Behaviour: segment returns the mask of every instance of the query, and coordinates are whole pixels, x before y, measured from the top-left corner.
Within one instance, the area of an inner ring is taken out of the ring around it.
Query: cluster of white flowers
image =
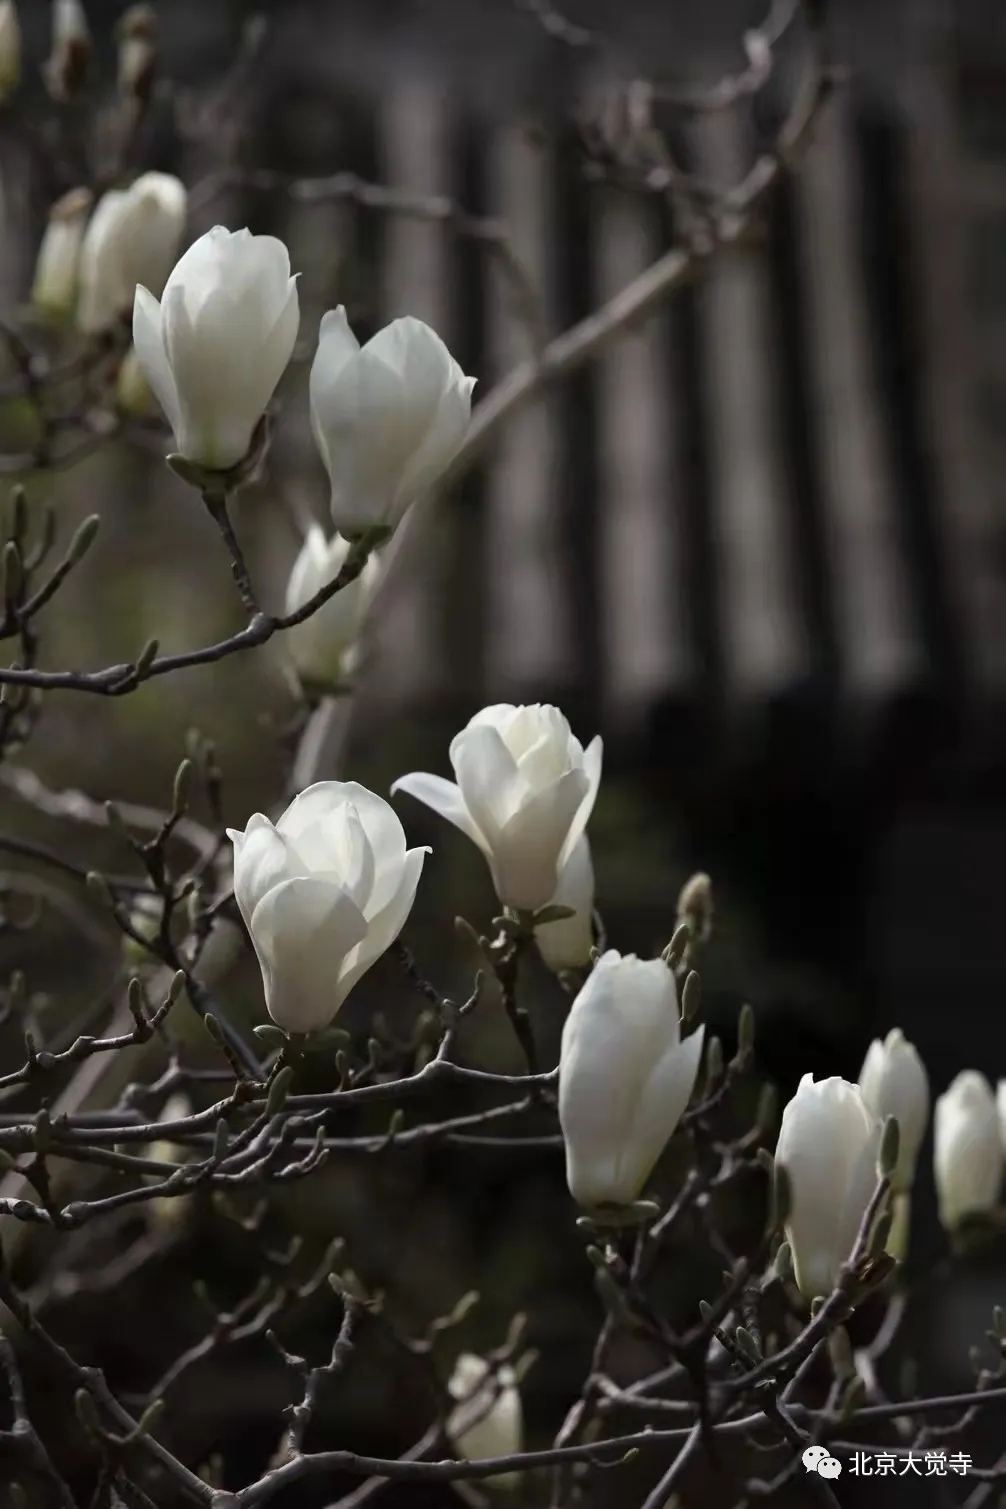
[[[117,387],[117,402],[125,412],[145,417],[156,400],[173,430],[177,459],[203,474],[229,474],[253,452],[258,426],[292,355],[300,327],[299,293],[286,246],[277,238],[213,227],[178,257],[187,214],[186,187],[172,175],[149,171],[124,188],[109,189],[95,205],[88,190],[72,190],[53,207],[38,254],[33,289],[34,305],[54,317],[70,318],[87,338],[107,337],[131,310],[133,345],[122,358]],[[377,527],[392,530],[452,461],[469,425],[474,380],[465,375],[438,335],[419,319],[395,319],[361,348],[341,307],[322,316],[309,382],[310,426],[330,482],[331,538],[318,524],[310,528],[288,580],[285,611],[295,615],[339,575],[356,534]],[[359,576],[291,630],[287,643],[293,665],[304,684],[331,687],[353,668],[365,615],[380,578],[380,553],[374,551]]]

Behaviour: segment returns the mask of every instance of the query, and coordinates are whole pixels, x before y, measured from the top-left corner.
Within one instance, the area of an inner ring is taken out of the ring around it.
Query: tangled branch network
[[[200,96],[160,75],[156,14],[141,4],[121,18],[112,94],[96,77],[88,20],[78,0],[55,0],[44,99],[30,89],[15,4],[0,2],[1,129],[38,156],[56,191],[27,306],[3,325],[12,371],[5,391],[35,417],[31,451],[2,457],[8,475],[68,469],[113,438],[167,445],[169,465],[215,523],[245,621],[232,636],[170,655],[153,640],[118,663],[89,670],[45,667],[43,620],[98,543],[101,519],[89,517],[57,551],[58,525],[13,485],[3,534],[1,638],[15,646],[0,674],[0,779],[11,796],[65,822],[110,830],[122,851],[121,873],[89,867],[14,834],[0,834],[0,850],[32,864],[4,880],[2,925],[26,931],[49,905],[74,937],[94,940],[96,908],[121,930],[108,1021],[52,1030],[20,968],[0,993],[0,1027],[24,1049],[0,1075],[1,1486],[14,1506],[200,1505],[236,1509],[297,1502],[298,1485],[347,1509],[400,1484],[448,1484],[470,1504],[591,1505],[622,1472],[644,1509],[680,1502],[749,1505],[801,1483],[810,1500],[836,1504],[835,1476],[873,1457],[889,1471],[922,1470],[978,1509],[1006,1477],[1006,1456],[979,1466],[966,1451],[973,1426],[1006,1401],[1006,1314],[996,1309],[967,1393],[893,1397],[884,1374],[914,1300],[900,1276],[911,1232],[911,1193],[931,1102],[928,1071],[900,1031],[870,1046],[858,1084],[806,1076],[780,1116],[756,1069],[753,1013],[742,1009],[732,1058],[702,1020],[700,965],[714,925],[711,881],[699,873],[683,889],[665,950],[648,961],[607,948],[596,911],[588,825],[603,773],[601,739],[582,744],[556,707],[495,705],[479,710],[449,745],[453,778],[412,771],[388,793],[432,808],[481,850],[500,905],[492,921],[459,922],[459,944],[478,960],[466,999],[446,995],[401,940],[425,867],[389,800],[353,780],[323,779],[324,723],[351,710],[362,641],[394,574],[410,569],[408,544],[424,501],[450,485],[519,408],[587,362],[749,233],[772,186],[791,170],[832,85],[822,4],[782,4],[744,41],[745,67],[702,92],[634,78],[581,121],[584,172],[671,202],[679,242],[607,304],[558,334],[544,328],[537,292],[501,224],[346,173],[300,181],[241,165],[242,109],[264,54],[264,24],[249,26],[228,75]],[[267,1237],[280,1190],[309,1182],[332,1157],[393,1160],[425,1146],[560,1154],[599,1323],[583,1385],[548,1428],[525,1432],[526,1383],[536,1366],[534,1295],[489,1351],[467,1341],[476,1293],[410,1331],[336,1231],[318,1262]],[[329,524],[308,528],[279,613],[264,607],[231,516],[234,494],[269,467],[276,389],[302,338],[297,280],[282,240],[217,226],[184,247],[190,208],[241,182],[437,222],[501,260],[530,354],[472,409],[473,382],[423,321],[399,318],[361,346],[342,307],[323,315],[310,366],[310,426],[330,483]],[[225,828],[222,771],[212,742],[194,734],[163,812],[48,788],[24,760],[49,691],[125,696],[154,679],[273,641],[282,643],[305,711],[288,790],[274,812]],[[203,1336],[131,1393],[61,1338],[48,1310],[94,1291],[107,1295],[175,1242],[179,1213],[203,1197],[257,1255],[258,1281],[214,1312]],[[267,1468],[245,1483],[180,1447],[191,1369],[240,1342],[257,1346],[288,1385]],[[935,1181],[952,1257],[994,1225],[1003,1172],[1004,1098],[974,1071],[960,1075],[935,1105]],[[762,92],[784,47],[802,64],[776,139],[728,189],[704,184],[677,164],[667,117],[736,109]],[[398,1455],[375,1458],[329,1435],[320,1405],[337,1380],[389,1344],[429,1398],[427,1428]],[[145,166],[146,122],[165,106],[183,139],[222,138],[232,159],[194,186]],[[342,1005],[382,956],[398,965],[407,1029],[375,1016],[364,1038],[339,1024]],[[464,1060],[462,1025],[492,998],[503,1008],[524,1066],[506,1075]],[[227,957],[250,946],[261,972],[263,1020],[250,1032],[228,1018],[213,990]],[[73,1406],[86,1461],[67,1464],[34,1405],[27,1359]],[[557,1064],[548,1062],[526,984],[536,954],[568,1006]],[[592,53],[605,42],[545,4],[517,7],[559,46]],[[331,1324],[320,1361],[291,1351],[287,1323],[310,1305]],[[708,1298],[670,1300],[684,1249],[700,1252]],[[723,1217],[735,1197],[757,1213],[749,1229]],[[180,1019],[199,1022],[205,1053],[194,1056]],[[88,1259],[111,1233],[114,1258]],[[54,1255],[36,1263],[35,1237]]]

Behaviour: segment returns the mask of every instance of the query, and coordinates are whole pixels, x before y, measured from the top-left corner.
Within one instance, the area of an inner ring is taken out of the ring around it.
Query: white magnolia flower
[[[32,302],[40,309],[59,316],[69,316],[76,306],[81,251],[93,200],[89,190],[82,188],[70,191],[52,206],[38,253],[32,290]]]
[[[501,704],[483,708],[451,742],[450,757],[458,783],[428,773],[412,773],[397,780],[391,792],[406,791],[442,815],[473,840],[486,856],[501,903],[520,910],[538,910],[554,897],[562,870],[584,830],[595,801],[600,780],[603,745],[599,735],[584,749],[557,708],[545,705],[517,706]]]
[[[5,100],[18,84],[21,71],[21,30],[14,0],[0,0],[0,101]]]
[[[356,579],[334,595],[307,619],[286,631],[286,638],[297,672],[303,679],[318,682],[335,682],[351,667],[354,649],[371,599],[377,584],[381,568],[378,554],[373,552]],[[286,591],[285,612],[290,614],[300,609],[339,574],[350,552],[351,542],[336,533],[330,541],[318,525],[311,524],[290,574]]]
[[[151,171],[137,178],[127,190],[111,189],[102,196],[86,229],[80,256],[77,322],[82,331],[94,334],[106,329],[131,310],[139,283],[160,296],[177,256],[187,212],[187,191],[179,179],[171,175]]]
[[[232,233],[218,225],[197,240],[181,257],[168,279],[160,303],[146,286],[136,288],[132,334],[140,364],[173,430],[179,455],[209,470],[229,470],[247,456],[254,431],[290,359],[299,327],[299,303],[286,245],[272,236],[254,236],[246,229]]]
[[[953,1230],[966,1216],[988,1212],[997,1205],[1003,1174],[1003,1155],[996,1098],[986,1077],[978,1071],[968,1070],[959,1074],[936,1102],[934,1116],[934,1169],[940,1220],[946,1230]]]
[[[559,1070],[559,1117],[565,1143],[567,1180],[572,1197],[583,1206],[629,1205],[637,1198],[688,1104],[701,1060],[704,1031],[702,1027],[682,1041],[675,974],[661,958],[648,961],[610,951],[602,956],[574,1001],[562,1032]]]
[[[1000,1079],[997,1084],[996,1097],[1001,1144],[1006,1155],[1006,1079]]]
[[[555,972],[584,968],[589,965],[593,941],[593,918],[595,883],[589,839],[584,832],[576,843],[563,864],[551,903],[572,908],[574,916],[544,924],[534,930],[539,952],[547,966]]]
[[[244,831],[226,830],[234,845],[234,897],[251,937],[262,972],[267,1007],[273,1020],[288,1032],[305,1033],[327,1027],[358,980],[397,937],[411,910],[426,849],[408,849],[400,822],[388,803],[357,783],[328,781],[311,785],[295,799],[275,825],[263,814],[252,815]]]
[[[453,458],[468,427],[474,378],[466,377],[437,334],[422,321],[410,317],[394,320],[361,348],[341,307],[322,316],[318,344],[310,375],[310,412],[314,437],[330,479],[332,516],[337,529],[351,531],[374,525],[397,525],[411,503],[429,488]]]
[[[882,1122],[891,1115],[897,1119],[899,1128],[899,1158],[891,1183],[898,1193],[908,1192],[913,1181],[916,1163],[928,1120],[930,1096],[927,1072],[919,1054],[900,1029],[891,1030],[883,1041],[876,1039],[870,1045],[859,1078],[859,1085],[866,1107]]]
[[[788,1173],[791,1187],[792,1208],[786,1230],[793,1257],[796,1281],[806,1300],[833,1292],[843,1264],[851,1257],[861,1223],[878,1183],[877,1165],[882,1125],[865,1103],[859,1087],[835,1076],[815,1083],[812,1074],[804,1074],[796,1093],[784,1109],[775,1157]]]
[[[458,1403],[447,1420],[446,1431],[456,1452],[465,1460],[476,1461],[516,1454],[522,1450],[523,1432],[522,1404],[513,1369],[504,1365],[495,1372],[484,1359],[474,1354],[464,1353],[459,1356],[448,1384],[448,1392]],[[515,1487],[521,1477],[519,1472],[499,1473],[488,1481],[500,1488]]]

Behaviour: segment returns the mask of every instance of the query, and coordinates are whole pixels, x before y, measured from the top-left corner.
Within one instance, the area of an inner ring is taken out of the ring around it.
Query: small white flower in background
[[[157,1196],[148,1202],[147,1208],[152,1224],[167,1234],[177,1232],[187,1221],[189,1200],[187,1194],[177,1196],[167,1195]],[[145,1154],[147,1158],[157,1162],[182,1164],[192,1156],[190,1150],[166,1139],[160,1139],[148,1145]],[[169,1097],[158,1116],[158,1122],[167,1123],[186,1119],[193,1114],[192,1104],[184,1093],[178,1092]],[[168,1174],[148,1175],[149,1182],[162,1182]]]
[[[113,189],[103,194],[86,229],[80,255],[77,323],[82,331],[94,334],[106,329],[131,310],[139,283],[159,295],[176,260],[187,213],[187,192],[180,180],[169,174],[150,172],[138,177],[127,190]]]
[[[269,1015],[280,1027],[295,1034],[319,1030],[329,1025],[356,982],[397,937],[410,912],[427,849],[407,849],[402,825],[388,803],[359,784],[328,781],[312,785],[295,798],[275,826],[263,814],[253,814],[244,831],[227,829],[234,846],[234,894],[259,959]]]
[[[785,1230],[792,1252],[796,1281],[805,1299],[829,1295],[835,1287],[843,1264],[851,1257],[859,1229],[878,1182],[877,1162],[883,1125],[865,1104],[860,1088],[836,1076],[816,1082],[808,1072],[783,1112],[775,1157],[788,1173],[791,1189],[791,1213]]]
[[[139,362],[173,430],[178,453],[188,461],[211,470],[225,471],[247,457],[255,430],[290,359],[299,327],[299,302],[286,245],[272,236],[254,236],[246,229],[232,233],[219,225],[202,236],[184,253],[169,276],[160,301],[142,284],[136,290],[132,332]]]
[[[130,346],[120,366],[116,382],[116,403],[121,411],[136,418],[147,418],[157,412],[156,400],[140,365],[134,346]]]
[[[4,101],[18,84],[21,72],[21,29],[14,0],[0,0],[0,102]]]
[[[558,708],[545,705],[517,706],[501,704],[482,709],[452,741],[449,752],[457,784],[435,775],[419,772],[400,777],[391,788],[414,796],[454,824],[480,847],[489,864],[497,894],[503,904],[519,910],[538,910],[554,898],[562,870],[587,825],[600,782],[603,746],[599,735],[584,749]]]
[[[959,1074],[936,1102],[934,1116],[934,1169],[940,1220],[945,1229],[952,1230],[967,1216],[985,1213],[995,1207],[998,1201],[1003,1173],[1003,1155],[996,1098],[986,1077],[978,1071],[968,1070]]]
[[[882,1122],[891,1115],[897,1119],[899,1128],[899,1156],[891,1186],[899,1193],[907,1193],[913,1181],[916,1163],[928,1120],[930,1096],[927,1072],[918,1052],[898,1028],[891,1030],[883,1041],[876,1039],[870,1044],[859,1078],[859,1086],[865,1103],[874,1116]]]
[[[996,1095],[997,1110],[999,1122],[1001,1145],[1006,1156],[1006,1079],[1000,1079],[997,1084]]]
[[[513,1369],[505,1365],[494,1371],[482,1357],[465,1352],[459,1356],[447,1387],[452,1398],[459,1401],[447,1420],[446,1431],[456,1452],[465,1460],[474,1461],[513,1455],[522,1451],[523,1433],[522,1404]],[[515,1487],[522,1476],[517,1471],[498,1474],[487,1481],[500,1488]]]
[[[79,188],[66,194],[52,206],[37,257],[32,290],[32,302],[40,309],[58,316],[69,316],[76,306],[81,252],[93,200],[90,190]]]
[[[346,533],[377,525],[396,526],[410,505],[435,482],[453,458],[469,425],[473,378],[466,377],[438,335],[422,321],[410,317],[394,320],[361,348],[341,306],[323,316],[309,383],[311,424],[315,440],[330,479],[332,517],[336,527]]]
[[[675,976],[662,958],[646,961],[610,950],[601,957],[574,1001],[563,1029],[560,1054],[558,1110],[565,1145],[567,1182],[574,1199],[583,1206],[627,1206],[636,1200],[687,1106],[700,1065],[704,1034],[702,1027],[683,1040]]]
[[[85,79],[92,48],[92,41],[86,14],[80,0],[52,0],[52,38],[50,54],[44,69],[45,80],[50,93],[56,100],[65,101],[77,94]]]
[[[327,601],[307,619],[286,631],[285,640],[301,679],[319,683],[335,683],[351,669],[360,630],[379,578],[381,566],[378,553],[370,554],[359,576]],[[329,541],[319,525],[311,524],[290,574],[286,591],[285,612],[290,614],[299,610],[339,574],[351,550],[351,542],[336,534]]]
[[[572,908],[574,916],[543,924],[535,929],[535,938],[539,952],[546,965],[555,972],[585,968],[590,964],[593,941],[593,918],[595,883],[590,844],[586,834],[582,834],[563,864],[557,888],[549,903]]]

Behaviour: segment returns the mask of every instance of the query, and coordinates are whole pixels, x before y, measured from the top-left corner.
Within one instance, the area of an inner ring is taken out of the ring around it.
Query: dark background
[[[898,1023],[922,1049],[936,1094],[966,1065],[996,1076],[1003,1061],[1001,907],[1006,719],[1006,25],[999,7],[903,3],[834,6],[834,51],[850,72],[798,176],[773,199],[760,237],[703,285],[680,292],[647,332],[574,377],[437,510],[367,666],[347,769],[379,791],[409,768],[446,770],[448,738],[485,701],[557,700],[582,738],[606,735],[605,781],[591,829],[601,908],[614,946],[650,950],[668,940],[678,886],[697,867],[714,875],[720,928],[705,971],[708,1012],[728,1040],[741,999],[757,1009],[760,1071],[790,1093],[802,1072],[856,1074],[870,1037]],[[667,208],[589,181],[574,125],[607,77],[642,72],[696,85],[741,65],[737,36],[761,14],[749,5],[570,4],[567,14],[611,43],[582,53],[553,43],[517,6],[399,3],[268,6],[270,41],[250,95],[237,161],[303,177],[351,169],[368,179],[456,197],[471,213],[503,215],[501,160],[525,175],[514,236],[543,280],[553,330],[583,317],[642,246],[657,252],[674,234]],[[507,1162],[471,1151],[392,1161],[349,1160],[292,1203],[292,1221],[318,1240],[344,1229],[358,1269],[392,1290],[406,1320],[418,1325],[476,1285],[489,1297],[467,1343],[495,1345],[513,1309],[528,1307],[541,1362],[527,1392],[531,1435],[552,1435],[582,1375],[595,1303],[579,1263],[557,1158],[541,1153]],[[103,515],[102,547],[50,617],[43,664],[103,664],[134,652],[151,633],[178,649],[235,626],[225,563],[192,499],[152,452],[116,446],[57,482],[31,478],[31,498],[54,497],[65,528],[96,507]],[[272,649],[114,700],[54,695],[27,759],[52,786],[163,804],[190,725],[218,741],[230,823],[275,801],[294,702]],[[323,309],[344,301],[361,338],[400,312],[431,318],[484,393],[515,337],[487,253],[469,241],[365,211],[231,188],[198,211],[194,233],[217,221],[283,235],[300,269],[305,338]],[[106,1295],[76,1309],[73,1324],[117,1374],[150,1381],[151,1355],[193,1321],[186,1284],[208,1268],[222,1295],[242,1292],[259,1259],[203,1212],[158,1269],[123,1286],[110,1329]],[[272,475],[240,502],[238,525],[259,578],[277,601],[296,545],[290,510],[324,515],[324,479],[307,441],[305,364],[286,379]],[[460,837],[403,801],[410,838],[435,845],[408,938],[444,985],[464,980],[449,919],[492,915],[488,880]],[[193,1373],[200,1450],[219,1442],[244,1472],[268,1454],[284,1382],[255,1347]],[[373,1451],[401,1451],[425,1426],[422,1400],[376,1343],[332,1408],[333,1438]],[[912,1346],[944,1386],[966,1382],[966,1345],[980,1336],[1002,1272],[978,1266],[917,1321]],[[246,7],[162,4],[165,72],[199,85],[227,67]],[[83,949],[57,917],[5,948],[39,988],[66,1002],[100,985],[108,953]],[[24,296],[46,195],[30,183],[12,194],[1,276],[8,301]],[[219,164],[226,142],[179,146],[155,128],[150,159],[193,181]],[[941,1253],[925,1152],[911,1268],[923,1272]],[[788,88],[786,55],[777,81],[737,128],[746,152],[770,129]],[[104,834],[61,830],[68,853],[113,867]],[[226,987],[234,1010],[259,1011],[256,976],[244,965]],[[55,827],[5,798],[7,828],[51,839]],[[545,1037],[557,1035],[562,998],[542,979],[535,986]],[[488,1021],[478,1051],[513,1062],[504,1024]],[[117,6],[87,7],[104,53]],[[674,128],[682,159],[700,161],[703,137]],[[379,971],[361,1010],[394,978]],[[399,1503],[447,1502],[408,1488]]]

